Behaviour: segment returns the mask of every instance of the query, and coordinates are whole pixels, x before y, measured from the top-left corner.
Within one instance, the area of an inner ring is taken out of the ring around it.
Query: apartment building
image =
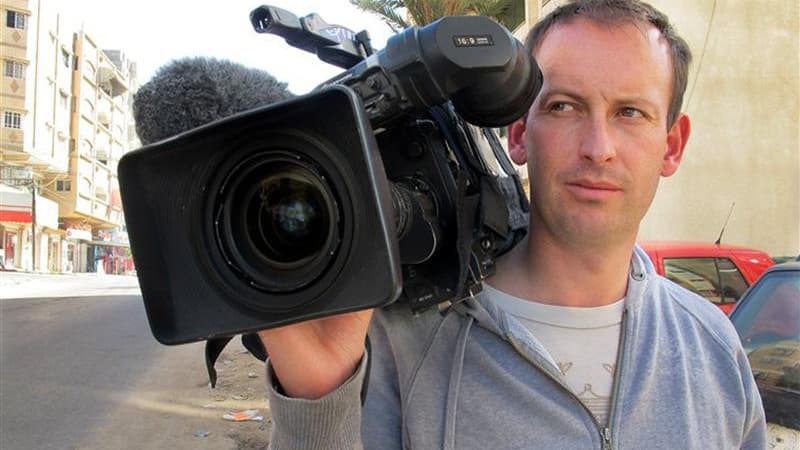
[[[123,222],[122,207],[116,168],[120,158],[129,149],[128,134],[132,122],[130,79],[136,68],[119,50],[108,55],[85,31],[77,31],[74,36],[73,46],[74,56],[72,83],[73,107],[70,133],[73,144],[70,162],[69,190],[62,191],[63,198],[59,200],[60,215],[64,229],[72,235],[84,237],[70,240],[67,245],[75,260],[74,264],[82,270],[120,272],[120,259],[125,259],[128,245],[125,234],[120,232]],[[85,240],[87,231],[91,231],[92,240]]]
[[[0,232],[3,238],[1,254],[4,266],[15,269],[58,272],[73,271],[122,272],[131,266],[116,172],[117,162],[130,147],[132,127],[131,104],[131,86],[135,79],[135,65],[119,50],[104,50],[82,29],[76,29],[69,18],[54,9],[59,3],[51,0],[9,0],[2,3],[4,20],[0,45],[3,54],[4,74],[0,94],[4,119],[0,141]]]
[[[58,204],[42,195],[41,187],[44,179],[55,179],[66,176],[68,167],[69,141],[72,41],[71,34],[64,27],[58,15],[37,5],[29,9],[29,1],[12,0],[3,2],[0,50],[2,54],[3,74],[0,92],[3,120],[0,136],[0,258],[5,267],[59,272],[61,260],[61,239],[63,234],[58,225]]]

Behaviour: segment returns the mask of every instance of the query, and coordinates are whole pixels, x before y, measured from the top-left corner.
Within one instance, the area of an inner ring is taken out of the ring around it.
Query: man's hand
[[[331,392],[343,384],[355,371],[363,357],[367,330],[374,310],[363,310],[299,323],[262,331],[258,333],[269,355],[270,362],[285,394],[291,397],[310,399],[317,399]]]

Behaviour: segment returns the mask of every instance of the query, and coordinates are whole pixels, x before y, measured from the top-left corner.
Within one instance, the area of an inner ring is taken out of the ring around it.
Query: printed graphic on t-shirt
[[[591,412],[595,416],[599,423],[603,425],[607,424],[608,415],[610,408],[611,396],[610,392],[598,392],[598,389],[593,387],[592,383],[585,381],[580,389],[580,382],[575,379],[582,379],[586,381],[591,381],[591,377],[582,377],[574,373],[570,374],[570,369],[574,366],[573,362],[559,362],[558,365],[567,383],[580,400]],[[614,374],[615,364],[604,363],[602,366],[603,370],[609,374],[612,379]]]
[[[606,424],[608,412],[610,405],[610,396],[601,395],[593,391],[592,385],[587,383],[584,386],[582,391],[577,393],[577,395],[585,406],[588,408],[601,424]]]
[[[487,285],[485,290],[495,304],[509,315],[511,320],[517,320],[532,333],[534,340],[540,343],[552,361],[556,363],[563,382],[584,404],[595,417],[601,426],[607,425],[613,388],[613,380],[620,336],[622,312],[624,308],[624,299],[605,306],[595,307],[569,307],[539,303],[514,297]]]

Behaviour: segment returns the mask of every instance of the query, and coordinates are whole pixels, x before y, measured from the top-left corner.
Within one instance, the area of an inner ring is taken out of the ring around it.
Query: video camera
[[[505,126],[525,114],[541,86],[541,72],[519,42],[502,26],[481,16],[446,17],[423,27],[411,27],[389,39],[385,49],[374,52],[366,32],[355,33],[343,27],[328,25],[316,13],[300,18],[284,10],[263,5],[251,12],[250,21],[257,32],[274,34],[346,71],[319,86],[312,93],[222,119],[126,154],[119,163],[119,178],[128,232],[152,334],[162,343],[174,344],[238,334],[403,301],[415,312],[445,302],[454,302],[480,290],[480,282],[493,272],[494,259],[514,246],[527,232],[527,199],[519,179],[491,127]]]

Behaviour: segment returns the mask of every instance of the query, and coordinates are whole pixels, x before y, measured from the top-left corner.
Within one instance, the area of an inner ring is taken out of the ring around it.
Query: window
[[[19,79],[24,79],[26,66],[18,62],[10,60],[4,60],[4,76],[7,77]]]
[[[93,153],[93,146],[92,142],[87,139],[83,139],[80,143],[80,153],[84,155],[91,156]]]
[[[63,65],[67,68],[70,68],[70,64],[71,60],[70,54],[64,49],[62,47],[61,52],[62,61]]]
[[[84,59],[83,70],[84,68],[85,76],[90,79],[94,81],[96,76],[96,69],[94,65],[91,61]]]
[[[92,182],[90,178],[84,176],[79,179],[79,193],[83,193],[84,195],[88,195],[91,191],[92,186]]]
[[[56,183],[56,190],[59,191],[71,191],[71,181],[69,180],[57,180]]]
[[[733,303],[737,301],[747,289],[748,285],[743,276],[733,262],[727,258],[717,258],[717,262],[721,280],[722,292],[725,298],[724,303]]]
[[[800,272],[796,271],[777,271],[765,274],[755,285],[752,291],[743,302],[733,321],[734,326],[741,337],[746,350],[750,353],[762,347],[773,346],[777,343],[784,341],[800,342]],[[781,368],[773,362],[765,361],[760,361],[762,371],[772,365],[772,371]],[[795,389],[799,388],[800,378],[794,376]],[[797,350],[790,345],[785,349],[792,351],[796,354]],[[791,364],[786,364],[785,370],[792,370]],[[755,367],[754,360],[750,359],[751,364]],[[794,364],[795,370],[798,364]]]
[[[16,112],[12,112],[6,111],[4,113],[4,117],[3,126],[7,128],[12,128],[21,129],[21,114]]]
[[[721,303],[722,299],[719,287],[719,279],[714,258],[672,258],[664,260],[665,276],[673,282],[706,298],[716,304]]]
[[[702,296],[716,304],[728,304],[735,303],[748,287],[743,275],[731,260],[727,258],[668,258],[664,260],[665,276],[672,281]]]
[[[7,11],[7,15],[6,26],[10,28],[22,29],[26,28],[27,19],[27,15],[14,11]]]
[[[90,116],[94,113],[94,105],[90,99],[84,99],[82,103],[83,103],[83,107],[87,110],[86,114]]]

